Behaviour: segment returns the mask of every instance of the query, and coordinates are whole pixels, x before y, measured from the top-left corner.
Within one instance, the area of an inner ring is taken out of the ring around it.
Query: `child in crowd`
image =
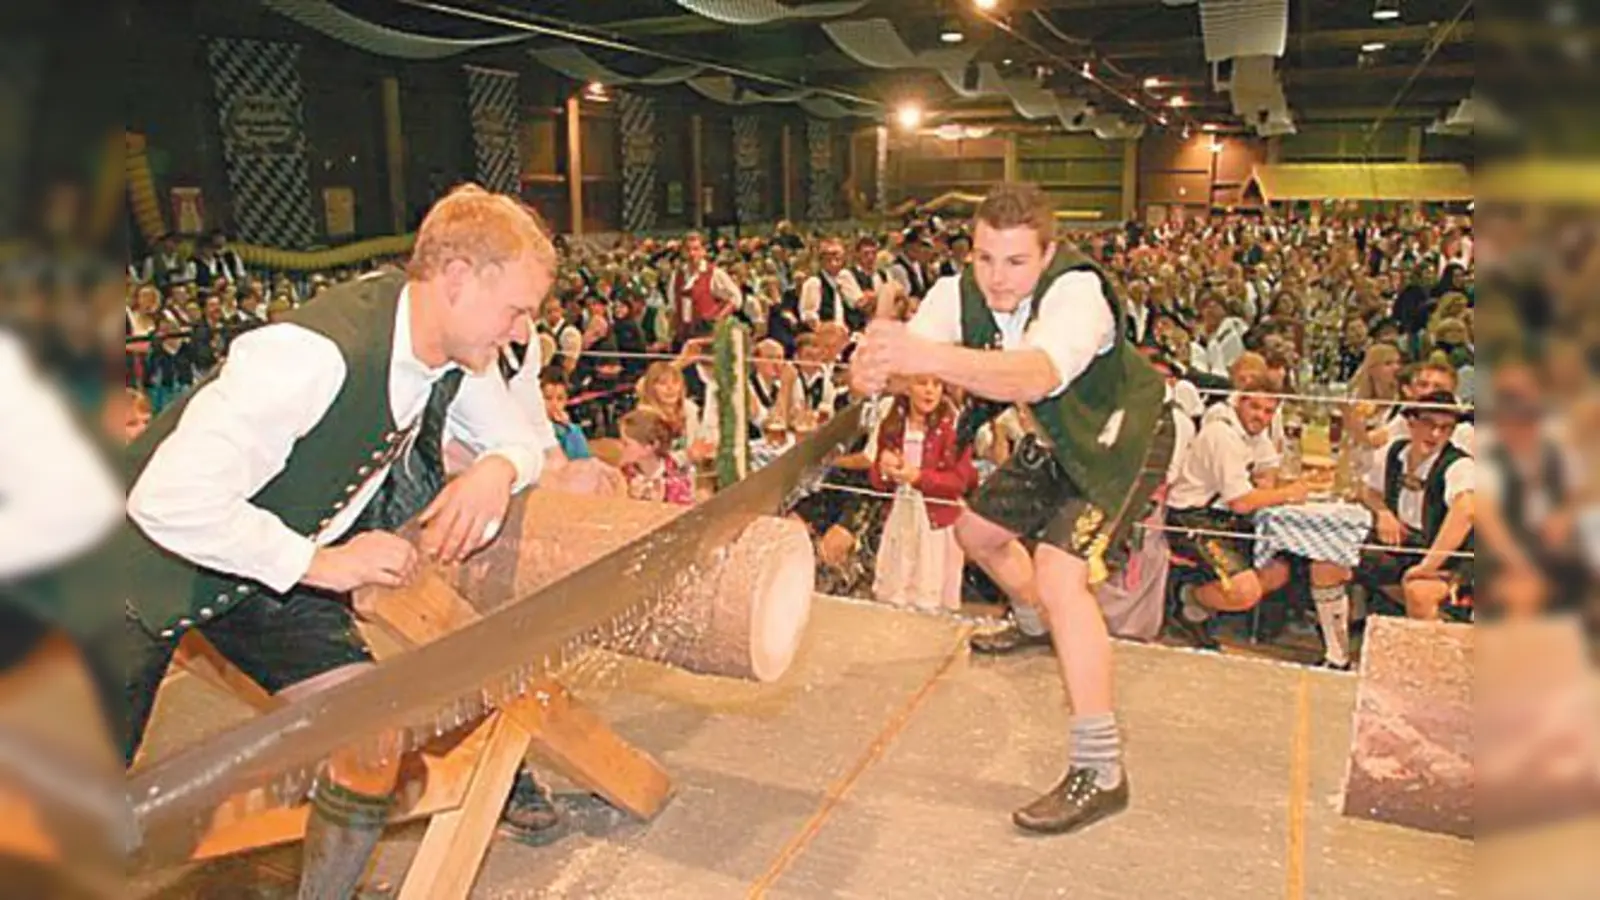
[[[553,370],[541,372],[540,387],[546,411],[561,449],[568,460],[576,461],[590,458],[591,453],[582,428],[571,420],[568,408],[568,387],[561,373]]]
[[[692,505],[694,501],[693,470],[681,465],[670,452],[676,436],[675,428],[664,413],[650,406],[642,406],[624,415],[619,424],[622,446],[620,466],[627,481],[628,494],[632,499]]]
[[[964,556],[955,539],[953,526],[960,513],[959,500],[978,483],[971,444],[959,444],[956,431],[957,409],[946,397],[944,382],[927,375],[911,380],[908,396],[897,399],[881,426],[876,459],[870,474],[874,488],[897,491],[876,563],[874,594],[880,601],[929,609],[959,609]],[[897,519],[897,506],[924,506],[929,530],[921,529],[914,519]],[[894,546],[908,535],[920,535],[922,540]]]

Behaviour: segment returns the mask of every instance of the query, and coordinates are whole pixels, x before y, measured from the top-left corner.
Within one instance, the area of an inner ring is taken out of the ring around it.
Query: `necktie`
[[[422,511],[437,495],[444,485],[443,452],[444,427],[449,407],[459,390],[465,372],[458,368],[447,372],[434,382],[416,434],[407,451],[391,466],[383,486],[351,530],[351,534],[372,530],[396,530]]]

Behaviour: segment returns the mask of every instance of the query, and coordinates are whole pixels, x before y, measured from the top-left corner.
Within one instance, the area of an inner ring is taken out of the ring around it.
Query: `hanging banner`
[[[0,234],[13,235],[22,227],[27,199],[26,173],[30,141],[18,137],[31,133],[37,108],[36,95],[44,73],[44,51],[38,40],[11,33],[0,35],[0,133],[9,137],[0,141]]]
[[[833,162],[832,127],[831,122],[807,118],[807,219],[815,223],[834,219],[834,200],[837,189]]]
[[[197,236],[205,231],[205,218],[202,188],[190,186],[171,187],[169,192],[173,214],[173,230],[176,235]]]
[[[762,119],[753,115],[735,115],[732,120],[733,154],[735,169],[735,216],[742,225],[758,222],[764,218],[764,198],[767,175],[763,162],[760,125]]]
[[[616,95],[620,120],[620,144],[622,156],[622,226],[625,231],[639,233],[655,228],[659,214],[658,169],[658,143],[654,100],[632,91],[618,91]],[[676,214],[682,212],[682,185],[677,183]],[[675,199],[669,186],[669,208]]]
[[[208,56],[213,78],[231,198],[233,219],[240,242],[284,249],[305,249],[316,239],[307,163],[300,78],[298,71],[300,45],[242,38],[213,38],[208,41]]]
[[[326,229],[329,237],[347,237],[355,234],[355,191],[349,187],[328,187],[323,189],[323,197]]]
[[[476,181],[490,191],[515,195],[520,192],[520,152],[518,142],[519,109],[517,73],[465,65],[468,82],[468,103],[475,151]]]

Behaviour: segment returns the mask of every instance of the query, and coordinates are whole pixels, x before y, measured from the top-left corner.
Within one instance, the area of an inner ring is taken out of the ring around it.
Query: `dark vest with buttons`
[[[403,451],[409,431],[398,431],[392,417],[388,386],[396,314],[405,276],[394,272],[335,286],[285,319],[329,338],[340,349],[346,364],[346,379],[324,418],[296,443],[281,472],[249,499],[252,504],[276,515],[293,531],[311,538],[327,526],[365,482]],[[170,637],[185,628],[226,613],[234,603],[271,590],[258,583],[200,567],[162,549],[130,524],[119,536],[125,606],[152,632]],[[133,485],[156,449],[174,429],[187,403],[181,402],[164,411],[128,449],[126,477]]]
[[[818,315],[819,323],[834,322],[838,314],[839,296],[833,284],[826,276],[818,275],[821,291],[821,296]]]
[[[1448,513],[1448,506],[1445,499],[1447,484],[1446,475],[1451,465],[1469,455],[1447,440],[1423,484],[1423,533],[1425,541],[1430,544],[1437,536]],[[1389,449],[1386,464],[1383,496],[1386,507],[1398,516],[1400,495],[1404,486],[1404,455],[1411,442],[1404,439],[1393,442]],[[1473,533],[1469,532],[1461,550],[1471,550],[1473,546]]]
[[[1029,326],[1038,317],[1048,291],[1058,278],[1071,272],[1091,271],[1099,278],[1103,297],[1110,307],[1116,333],[1111,349],[1097,357],[1061,394],[1028,404],[1028,409],[1052,444],[1056,457],[1066,475],[1090,502],[1111,516],[1120,516],[1134,493],[1161,420],[1166,413],[1164,380],[1128,338],[1125,318],[1119,314],[1122,305],[1108,280],[1093,261],[1068,244],[1058,244],[1052,261],[1039,278],[1029,316]],[[1003,343],[1000,329],[979,288],[970,264],[960,275],[963,345],[979,349],[999,349]],[[1120,413],[1120,425],[1108,427]]]

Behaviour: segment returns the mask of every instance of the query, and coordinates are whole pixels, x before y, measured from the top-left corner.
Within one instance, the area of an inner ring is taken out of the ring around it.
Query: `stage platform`
[[[1072,837],[1030,837],[1013,830],[1008,813],[1057,780],[1066,758],[1066,708],[1051,656],[973,660],[964,646],[969,627],[955,620],[819,597],[804,650],[784,681],[767,687],[710,678],[610,655],[594,657],[572,686],[624,736],[662,761],[674,779],[677,795],[654,823],[634,824],[593,800],[580,800],[565,835],[543,848],[497,838],[472,895],[483,898],[999,898],[1422,898],[1466,896],[1472,881],[1472,843],[1343,817],[1338,812],[1356,685],[1356,677],[1264,661],[1129,644],[1117,645],[1118,688],[1135,804],[1128,813]],[[297,846],[221,862],[172,881],[148,897],[250,897],[246,884],[293,883]],[[376,871],[399,883],[423,831],[417,826],[393,830],[382,847]]]

